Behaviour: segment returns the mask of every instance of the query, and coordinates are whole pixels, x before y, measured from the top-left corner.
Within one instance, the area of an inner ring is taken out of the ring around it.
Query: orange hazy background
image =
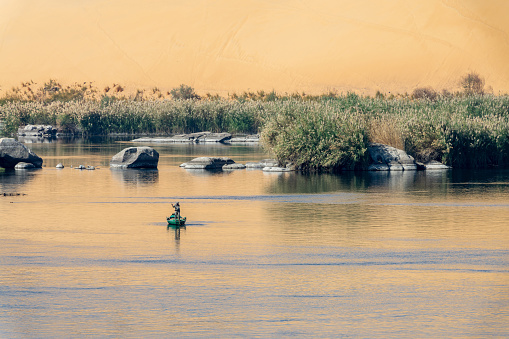
[[[52,78],[64,84],[92,81],[96,88],[119,83],[128,88],[159,88],[166,91],[184,83],[191,86],[200,94],[209,92],[223,95],[248,91],[303,92],[317,94],[332,90],[340,92],[353,91],[362,94],[372,94],[377,91],[399,93],[410,92],[417,87],[430,86],[436,89],[457,90],[460,77],[471,71],[479,73],[496,94],[509,92],[509,1],[503,0],[385,0],[290,0],[135,0],[0,0],[0,95],[15,85],[31,80],[41,84]]]

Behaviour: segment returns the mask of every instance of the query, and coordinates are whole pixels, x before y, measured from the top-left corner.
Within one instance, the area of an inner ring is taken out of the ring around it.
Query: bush
[[[170,93],[173,99],[178,100],[179,100],[200,99],[201,98],[197,95],[192,87],[182,84],[181,83],[180,87],[172,89]]]
[[[368,139],[366,125],[361,116],[351,111],[342,111],[331,105],[314,103],[303,104],[293,100],[274,107],[275,111],[268,114],[268,120],[262,132],[262,141],[275,155],[280,163],[291,162],[305,171],[335,171],[343,169],[354,169],[365,163]]]
[[[474,72],[470,72],[461,78],[460,84],[463,90],[466,95],[483,95],[484,93],[485,80],[478,74]]]
[[[437,99],[438,94],[433,88],[429,87],[420,87],[413,90],[412,95],[411,94],[412,99],[422,99],[429,100],[433,101]]]

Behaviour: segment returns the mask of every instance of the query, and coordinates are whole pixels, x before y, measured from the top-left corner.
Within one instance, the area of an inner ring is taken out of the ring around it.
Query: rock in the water
[[[63,169],[64,167],[65,166],[61,163],[60,163],[56,165],[56,168],[59,169]]]
[[[234,143],[251,144],[259,143],[259,139],[260,139],[259,135],[239,135],[237,136],[230,137],[232,138],[226,142],[230,143]]]
[[[110,163],[110,167],[126,169],[127,168],[157,168],[159,157],[159,153],[155,150],[150,147],[130,147],[125,149],[113,156]]]
[[[378,163],[374,164],[370,164],[367,169],[369,171],[389,171],[390,169],[388,165],[384,163]]]
[[[275,159],[265,159],[260,161],[260,164],[264,165],[264,167],[277,167],[279,166],[279,162]]]
[[[247,162],[246,165],[247,168],[254,169],[261,169],[265,167],[264,165],[258,162]]]
[[[153,138],[142,138],[134,139],[133,142],[141,142],[164,143],[222,143],[228,141],[232,136],[228,133],[222,133],[200,132],[195,133],[174,135],[173,136]]]
[[[30,163],[38,168],[42,167],[43,160],[23,144],[11,138],[0,138],[0,167],[9,168],[14,168],[17,163],[21,162]]]
[[[233,163],[235,164],[228,164],[223,166],[222,169],[224,170],[228,170],[245,169],[246,167],[246,165],[238,163]]]
[[[232,135],[228,133],[217,133],[203,132],[203,135],[196,140],[200,143],[217,143],[221,142],[221,143],[231,139]]]
[[[269,167],[264,167],[262,170],[265,172],[290,172],[296,170],[291,168],[285,167],[271,166],[273,167],[267,166]]]
[[[417,170],[417,166],[413,157],[409,155],[404,151],[393,147],[377,143],[373,143],[368,146],[368,152],[372,160],[372,164],[368,168],[368,170],[377,171],[383,171],[387,170],[392,171]]]
[[[265,167],[278,167],[279,165],[278,161],[275,159],[265,159],[258,162],[250,162],[246,163],[246,167],[249,168],[257,168],[262,169]]]
[[[210,169],[208,170],[221,169],[225,165],[234,164],[234,161],[232,159],[225,157],[220,158],[218,157],[200,157],[192,160],[186,163],[184,167],[186,169]]]
[[[18,129],[18,135],[21,136],[38,137],[36,136],[42,137],[42,136],[46,137],[53,136],[57,133],[57,129],[51,125],[27,125]]]
[[[34,164],[30,163],[22,162],[20,162],[16,164],[15,167],[16,170],[20,170],[31,169],[36,168]]]
[[[426,170],[447,170],[452,168],[452,167],[445,165],[437,161],[433,160],[425,164],[424,165]]]

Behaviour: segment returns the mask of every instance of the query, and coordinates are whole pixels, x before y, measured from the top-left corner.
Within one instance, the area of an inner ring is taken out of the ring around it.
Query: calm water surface
[[[130,338],[147,337],[420,337],[509,337],[509,171],[372,173],[331,175],[268,174],[256,169],[214,173],[181,169],[177,165],[198,156],[228,156],[241,163],[268,158],[259,147],[183,145],[152,145],[160,154],[159,170],[109,170],[109,160],[115,153],[132,144],[119,142],[29,144],[47,166],[41,170],[0,173],[0,193],[25,193],[26,195],[0,198],[0,338],[93,337]],[[167,229],[165,220],[177,200],[189,222],[184,230]],[[81,171],[69,168],[81,164],[99,167],[94,171]],[[60,161],[67,167],[61,171],[54,168]]]

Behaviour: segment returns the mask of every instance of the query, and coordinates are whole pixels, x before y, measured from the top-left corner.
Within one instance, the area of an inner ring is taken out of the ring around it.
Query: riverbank
[[[223,132],[252,134],[260,133],[263,146],[282,162],[289,161],[306,170],[319,171],[335,171],[343,169],[354,169],[364,164],[368,142],[380,143],[403,149],[419,161],[425,162],[435,160],[456,168],[509,167],[509,96],[480,95],[464,96],[439,96],[433,100],[404,97],[386,98],[382,96],[374,98],[349,94],[344,95],[315,97],[311,100],[302,97],[280,96],[252,100],[240,97],[235,100],[222,98],[182,100],[86,100],[63,102],[56,101],[48,103],[13,101],[0,105],[0,118],[4,123],[3,135],[13,134],[21,126],[28,124],[47,124],[56,126],[61,131],[76,132],[86,135],[102,135],[117,133],[162,135],[208,131],[215,133]]]

